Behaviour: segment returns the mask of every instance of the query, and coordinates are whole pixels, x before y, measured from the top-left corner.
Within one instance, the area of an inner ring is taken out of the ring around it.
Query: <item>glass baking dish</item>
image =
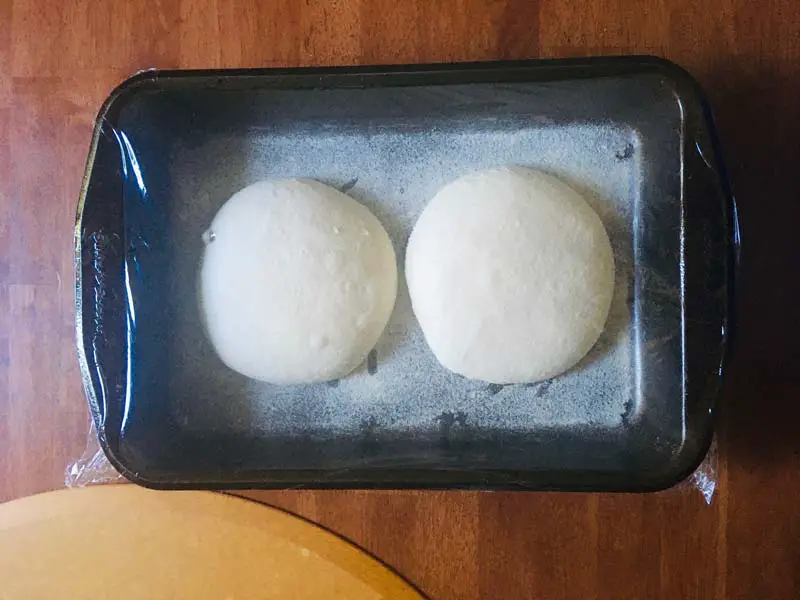
[[[738,228],[708,106],[697,83],[677,65],[648,56],[520,62],[376,67],[143,72],[122,83],[105,102],[97,119],[79,206],[75,249],[78,347],[85,388],[103,449],[114,466],[135,483],[158,488],[384,487],[646,491],[672,486],[698,466],[708,448],[729,336]],[[366,205],[381,219],[395,245],[401,274],[405,244],[416,217],[441,185],[471,170],[515,163],[552,172],[582,191],[604,221],[613,245],[617,268],[616,291],[606,331],[588,357],[565,375],[538,384],[502,386],[467,380],[441,368],[424,343],[402,280],[391,322],[364,366],[340,381],[304,386],[276,386],[250,380],[226,368],[204,336],[197,305],[196,279],[203,246],[201,236],[218,208],[239,188],[266,177],[308,177],[335,185]]]

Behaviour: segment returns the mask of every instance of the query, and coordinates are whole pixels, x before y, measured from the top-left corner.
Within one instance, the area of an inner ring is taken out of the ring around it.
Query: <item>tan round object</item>
[[[439,362],[447,368],[466,377],[501,384],[532,382],[552,378],[576,364],[597,341],[606,321],[614,289],[614,262],[607,232],[596,213],[579,193],[557,178],[539,171],[517,167],[484,170],[461,178],[443,187],[425,208],[410,237],[406,257],[406,274],[413,307],[428,343]]]
[[[157,492],[129,484],[50,492],[0,505],[0,598],[12,600],[99,600],[104,599],[131,600],[316,599],[371,600],[380,598],[421,599],[420,595],[390,570],[348,542],[304,520],[264,505],[219,493],[184,491]]]
[[[397,287],[396,257],[389,237],[377,218],[364,206],[330,186],[307,180],[258,181],[232,196],[218,212],[205,235],[206,244],[200,276],[200,304],[209,338],[221,359],[234,370],[255,379],[282,384],[319,382],[344,377],[360,364],[374,346],[387,323],[394,305]]]

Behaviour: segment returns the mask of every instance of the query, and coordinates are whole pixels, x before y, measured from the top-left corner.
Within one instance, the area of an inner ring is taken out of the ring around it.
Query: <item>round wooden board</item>
[[[243,499],[212,492],[158,492],[131,485],[115,485],[41,494],[0,505],[0,596],[3,600],[34,599],[86,600],[113,598],[120,600],[156,599],[229,600],[250,599],[317,598],[359,600],[389,598],[420,600],[422,596],[381,563],[335,535],[288,513]]]

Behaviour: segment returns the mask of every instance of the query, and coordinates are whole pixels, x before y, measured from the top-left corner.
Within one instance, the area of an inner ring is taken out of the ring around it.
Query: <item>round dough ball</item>
[[[320,382],[346,376],[363,361],[378,340],[393,310],[397,287],[396,257],[390,239],[379,221],[365,206],[333,188],[311,180],[260,181],[234,194],[219,211],[204,236],[206,243],[200,278],[200,303],[208,335],[219,357],[233,370],[255,379],[282,384]]]
[[[505,384],[540,381],[561,374],[580,360],[597,341],[607,319],[614,288],[614,264],[610,242],[601,220],[580,194],[555,177],[530,169],[513,167],[492,169],[464,176],[441,189],[424,210],[410,237],[406,257],[406,276],[414,310],[430,348],[443,366],[470,379]]]

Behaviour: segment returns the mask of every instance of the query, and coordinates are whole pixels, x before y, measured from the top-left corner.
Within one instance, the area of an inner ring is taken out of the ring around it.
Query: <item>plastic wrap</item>
[[[79,353],[89,403],[102,449],[116,469],[133,481],[157,487],[468,487],[491,489],[657,490],[675,483],[693,472],[711,444],[712,418],[729,334],[728,311],[732,290],[735,219],[704,98],[686,73],[661,60],[620,59],[378,69],[147,73],[130,80],[112,94],[98,117],[79,213],[76,259]],[[224,367],[203,335],[195,289],[204,231],[223,202],[243,186],[263,178],[310,177],[338,187],[371,208],[387,228],[400,258],[415,218],[439,186],[469,171],[499,164],[522,164],[552,172],[582,191],[601,217],[611,237],[617,271],[615,298],[605,333],[583,362],[565,375],[538,384],[501,386],[466,380],[442,369],[428,352],[401,283],[395,313],[365,366],[340,381],[308,386],[275,386],[250,380]],[[67,474],[71,484],[103,477],[104,462],[89,451]],[[714,469],[707,461],[693,477],[705,494],[713,495]]]
[[[127,480],[110,463],[99,444],[94,425],[91,421],[89,430],[86,447],[82,455],[73,462],[68,465],[65,471],[65,486],[69,488],[125,482]],[[715,493],[718,481],[718,462],[716,437],[714,438],[704,459],[694,472],[687,478],[676,485],[675,490],[696,491],[700,493],[707,505],[711,504]]]
[[[698,490],[705,500],[706,504],[710,505],[716,490],[718,481],[718,465],[717,444],[715,437],[710,446],[707,454],[703,461],[687,480],[680,485],[693,487]]]
[[[90,422],[86,445],[83,454],[68,465],[65,471],[65,486],[69,488],[93,485],[124,482],[125,478],[113,467],[100,446],[94,422]]]

